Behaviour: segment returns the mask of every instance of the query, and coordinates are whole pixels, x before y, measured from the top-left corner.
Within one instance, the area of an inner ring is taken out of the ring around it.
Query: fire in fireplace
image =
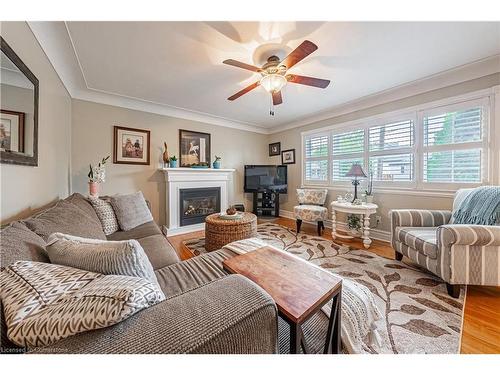
[[[198,188],[180,189],[180,226],[202,223],[205,221],[205,217],[209,215],[220,211],[220,193],[221,195],[220,187],[212,187],[208,188]]]

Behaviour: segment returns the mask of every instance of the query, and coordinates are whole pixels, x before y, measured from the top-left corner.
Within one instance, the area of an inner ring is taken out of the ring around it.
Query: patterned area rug
[[[373,353],[458,353],[463,312],[464,293],[463,289],[460,298],[454,299],[448,296],[444,282],[413,263],[396,261],[379,256],[371,252],[338,245],[328,239],[304,234],[297,235],[294,230],[272,223],[258,224],[258,237],[271,245],[292,253],[342,277],[349,278],[368,287],[375,296],[376,301],[385,319],[379,321],[378,326],[383,342],[380,347],[368,347],[367,351]],[[204,238],[185,241],[184,243],[195,256],[205,253]]]

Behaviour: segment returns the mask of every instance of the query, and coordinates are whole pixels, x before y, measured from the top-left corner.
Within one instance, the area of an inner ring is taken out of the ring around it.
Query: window
[[[368,169],[373,172],[374,181],[385,181],[410,182],[414,180],[414,122],[410,119],[372,127],[368,129],[369,158]]]
[[[305,139],[304,159],[305,165],[305,178],[307,181],[322,182],[328,182],[328,163],[329,153],[328,149],[329,135],[319,135],[317,136],[313,136]]]
[[[353,131],[332,135],[332,181],[347,181],[351,179],[345,176],[350,169],[353,163],[363,164],[364,138],[364,130],[357,130]]]
[[[345,176],[354,163],[360,163],[366,172],[372,171],[375,184],[381,186],[411,188],[449,189],[453,186],[483,183],[487,181],[488,144],[486,135],[489,103],[489,98],[476,100],[430,109],[420,108],[400,115],[363,121],[348,127],[333,127],[321,133],[304,135],[304,184],[348,185],[351,179]]]
[[[481,107],[476,107],[458,111],[446,111],[436,114],[424,116],[423,121],[424,144],[423,151],[423,180],[427,182],[448,183],[468,183],[481,182],[481,176],[482,162],[481,153],[483,133],[482,128],[483,111]]]

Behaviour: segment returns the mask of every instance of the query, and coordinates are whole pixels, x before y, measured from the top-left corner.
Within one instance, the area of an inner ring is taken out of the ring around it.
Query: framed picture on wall
[[[118,164],[127,164],[150,165],[150,130],[124,127],[114,126],[114,142],[113,163]]]
[[[275,142],[277,143],[273,143],[269,144],[269,156],[279,156],[281,152],[280,142]]]
[[[2,109],[0,111],[0,149],[3,151],[20,152],[24,152],[24,129],[25,115],[23,112],[19,112]]]
[[[295,149],[289,149],[291,150],[286,150],[282,151],[281,155],[282,159],[282,164],[295,164],[296,160],[295,159]]]
[[[179,132],[179,141],[180,167],[205,166],[205,165],[210,167],[211,147],[211,135],[207,133],[198,132],[180,129]]]

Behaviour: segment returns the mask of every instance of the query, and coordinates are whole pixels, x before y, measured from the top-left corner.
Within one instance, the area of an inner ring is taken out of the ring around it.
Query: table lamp
[[[350,169],[349,172],[344,176],[349,177],[354,177],[353,181],[352,179],[352,183],[354,186],[354,194],[353,203],[357,198],[357,187],[360,183],[361,182],[357,179],[360,178],[365,178],[367,177],[360,164],[353,164]]]

